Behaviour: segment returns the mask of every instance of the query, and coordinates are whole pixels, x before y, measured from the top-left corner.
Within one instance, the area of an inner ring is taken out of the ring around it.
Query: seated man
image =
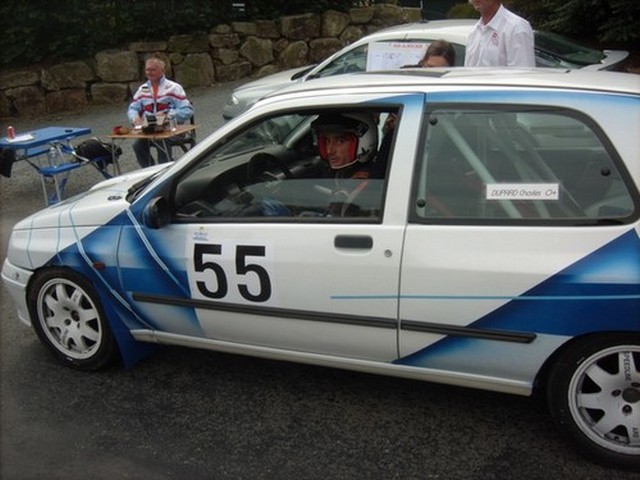
[[[145,74],[148,81],[138,88],[128,109],[127,115],[132,125],[139,128],[144,124],[145,116],[160,114],[168,115],[168,119],[173,119],[176,123],[181,124],[189,120],[193,115],[193,108],[181,85],[165,77],[165,62],[159,58],[151,57],[145,63]],[[144,139],[139,139],[133,142],[133,147],[137,160],[141,167],[147,167],[154,163],[150,150],[152,144],[156,147],[158,154],[158,163],[165,163],[171,160],[171,141],[154,142]]]
[[[360,113],[356,114],[332,114],[320,115],[311,125],[316,135],[321,158],[327,162],[334,176],[335,181],[328,213],[333,216],[354,216],[361,215],[356,203],[356,199],[367,187],[373,177],[374,161],[378,145],[378,132],[376,123],[372,114]]]

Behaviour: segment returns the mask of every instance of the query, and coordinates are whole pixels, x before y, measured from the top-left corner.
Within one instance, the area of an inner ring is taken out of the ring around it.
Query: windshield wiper
[[[148,185],[156,178],[166,170],[162,169],[150,175],[135,183],[128,189],[127,194],[127,201],[133,202],[146,187]]]

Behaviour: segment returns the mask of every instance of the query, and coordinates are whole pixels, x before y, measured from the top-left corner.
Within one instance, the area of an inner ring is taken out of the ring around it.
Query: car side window
[[[259,120],[209,152],[188,172],[176,181],[173,194],[174,221],[180,223],[199,221],[259,221],[342,222],[346,221],[381,222],[388,151],[380,146],[390,144],[390,136],[384,136],[382,132],[384,121],[391,112],[371,109],[345,112],[327,109],[320,111],[307,111],[268,117]],[[352,122],[369,122],[369,132],[357,138],[364,124],[354,127],[355,134],[349,133],[348,140],[354,142],[352,150],[347,150],[353,157],[348,165],[335,169],[328,158],[334,154],[322,148],[320,142],[333,134],[318,133],[316,124],[325,117],[330,120],[341,116],[346,118],[350,129]],[[371,153],[360,158],[361,151]]]
[[[623,170],[618,168],[615,152],[594,123],[574,112],[523,107],[500,110],[495,108],[435,109],[429,113],[423,149],[416,170],[411,220],[416,222],[473,223],[544,221],[551,223],[572,224],[625,222],[634,216],[636,208]]]

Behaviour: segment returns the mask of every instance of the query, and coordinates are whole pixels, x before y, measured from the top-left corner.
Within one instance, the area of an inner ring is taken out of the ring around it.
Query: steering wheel
[[[282,173],[286,179],[293,178],[293,175],[291,171],[283,160],[271,154],[260,152],[253,156],[249,161],[247,167],[247,183],[250,184],[256,183],[262,180],[279,180],[277,173]],[[275,172],[271,170],[275,168]]]

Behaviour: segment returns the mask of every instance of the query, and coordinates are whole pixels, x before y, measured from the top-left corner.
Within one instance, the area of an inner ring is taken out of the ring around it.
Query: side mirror
[[[146,227],[153,229],[159,229],[170,223],[171,217],[171,213],[169,205],[167,201],[164,197],[154,197],[148,202],[143,211],[143,222]]]

